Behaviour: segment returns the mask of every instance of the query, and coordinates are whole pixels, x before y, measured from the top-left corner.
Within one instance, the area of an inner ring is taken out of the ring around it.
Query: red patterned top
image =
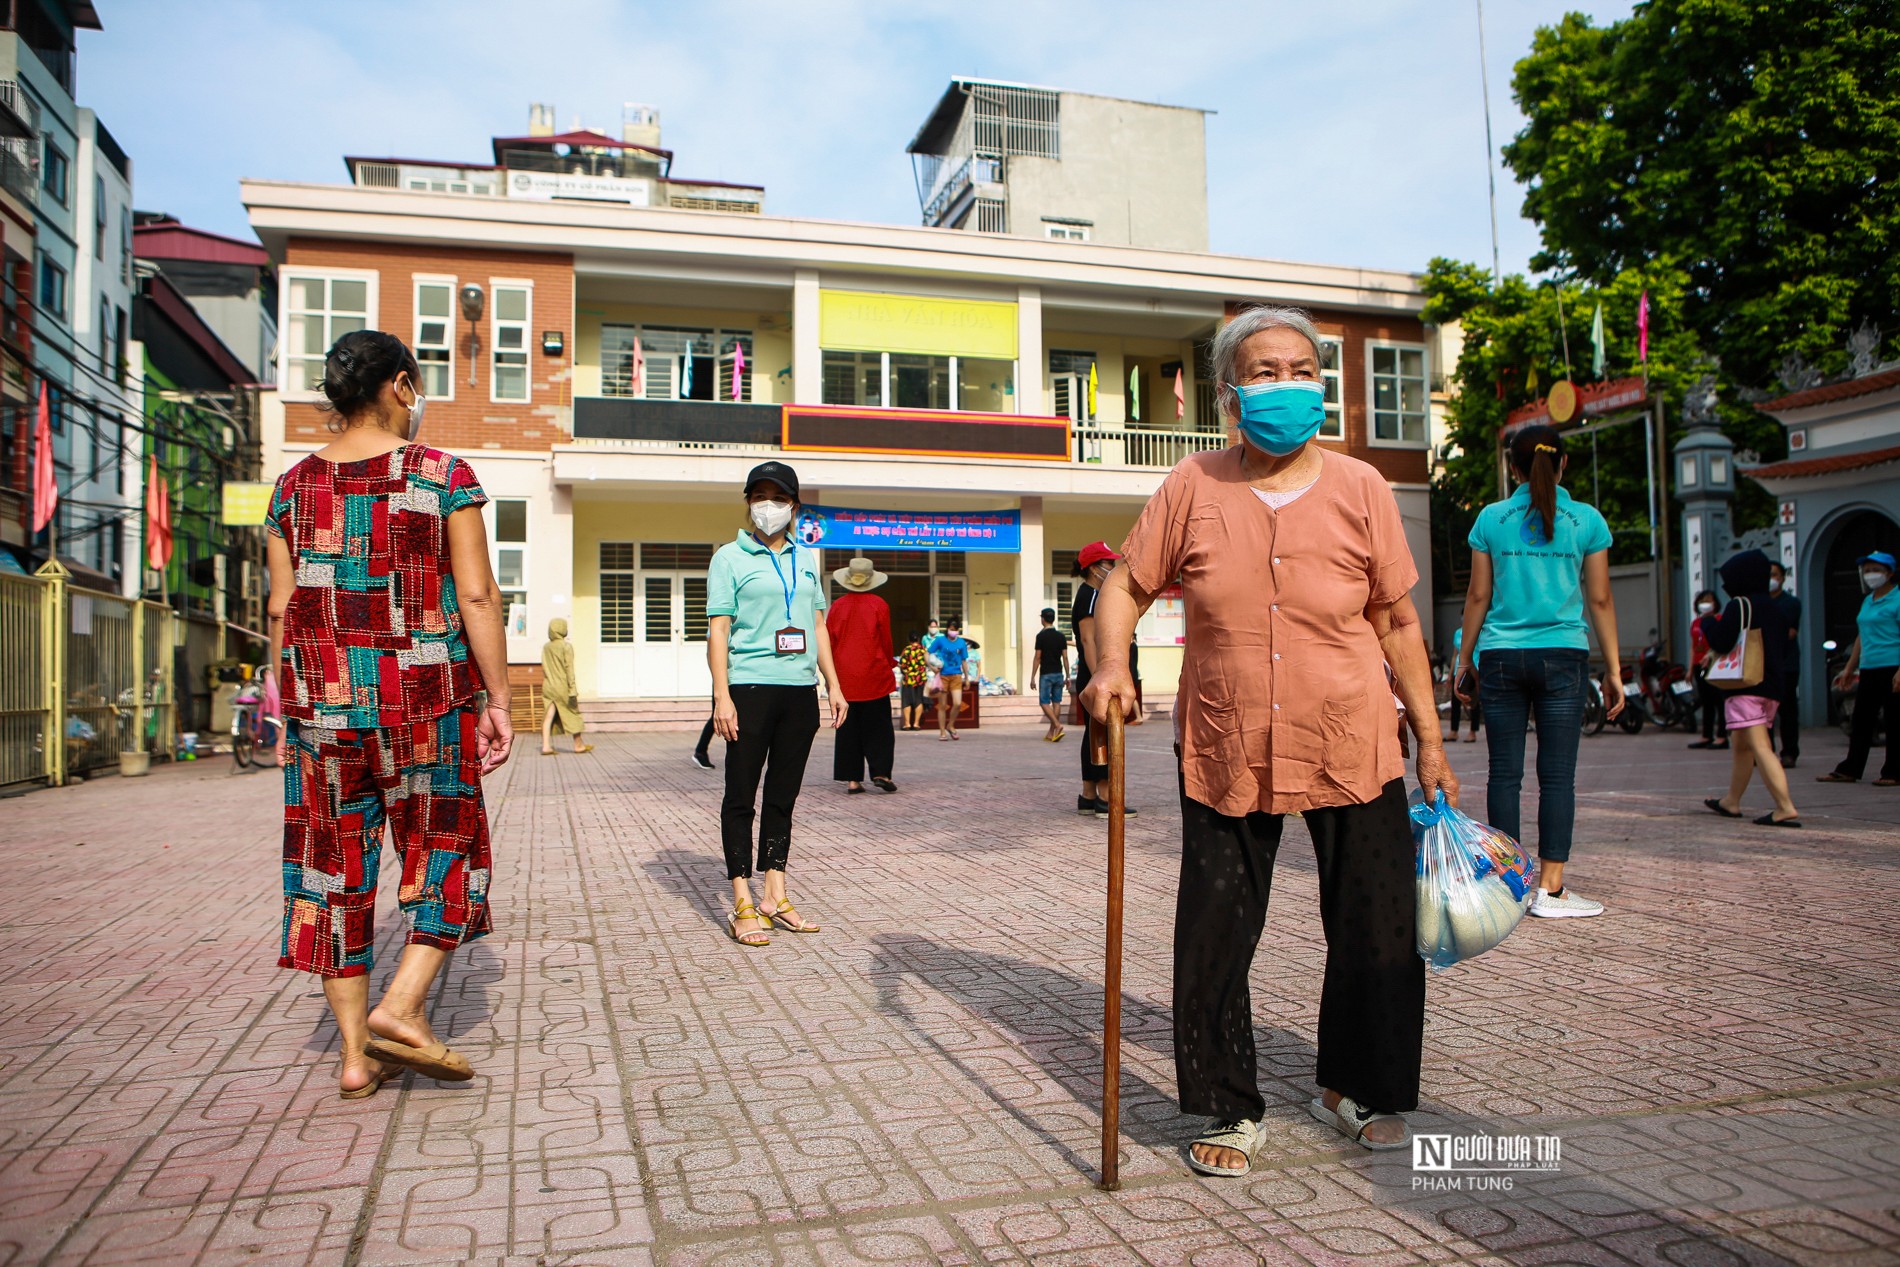
[[[472,698],[483,686],[469,656],[451,572],[446,520],[455,511],[488,501],[467,462],[416,443],[370,459],[338,464],[310,454],[275,483],[266,529],[287,541],[297,580],[286,611],[281,672],[284,716],[333,729],[391,728],[439,717]]]

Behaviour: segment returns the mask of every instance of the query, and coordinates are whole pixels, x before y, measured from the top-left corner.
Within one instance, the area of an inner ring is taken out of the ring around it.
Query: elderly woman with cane
[[[1273,867],[1286,813],[1302,813],[1317,854],[1321,913],[1328,949],[1318,1028],[1316,1117],[1369,1149],[1397,1149],[1410,1142],[1403,1113],[1417,1107],[1425,1000],[1424,965],[1416,950],[1414,861],[1389,664],[1417,743],[1417,773],[1423,793],[1457,799],[1458,785],[1444,755],[1425,643],[1409,591],[1418,578],[1391,489],[1372,466],[1311,444],[1324,418],[1317,330],[1299,310],[1261,307],[1241,312],[1217,333],[1210,355],[1221,406],[1243,442],[1180,462],[1151,499],[1123,546],[1124,562],[1107,578],[1095,609],[1101,657],[1084,702],[1096,719],[1137,704],[1126,652],[1138,617],[1178,575],[1186,607],[1188,637],[1176,719],[1184,832],[1174,956],[1176,1064],[1183,1110],[1214,1119],[1187,1152],[1191,1168],[1217,1177],[1246,1175],[1262,1137],[1266,1105],[1257,1085],[1248,973],[1264,922]]]

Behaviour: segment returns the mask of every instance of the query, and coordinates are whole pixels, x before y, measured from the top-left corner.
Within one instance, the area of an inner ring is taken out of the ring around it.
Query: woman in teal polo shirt
[[[1857,617],[1858,637],[1835,684],[1843,692],[1859,677],[1848,753],[1835,770],[1818,778],[1821,782],[1852,783],[1862,778],[1877,730],[1884,724],[1887,742],[1883,766],[1874,787],[1900,787],[1900,680],[1900,586],[1896,586],[1896,557],[1888,551],[1874,551],[1860,558],[1861,580],[1867,593]]]
[[[1478,683],[1489,744],[1488,816],[1491,825],[1521,840],[1521,796],[1528,719],[1535,712],[1538,743],[1540,881],[1530,914],[1548,918],[1600,915],[1603,906],[1566,889],[1562,876],[1571,848],[1575,814],[1575,774],[1590,655],[1584,604],[1606,661],[1603,689],[1609,718],[1623,710],[1619,650],[1607,558],[1612,533],[1596,508],[1573,500],[1559,484],[1565,467],[1561,436],[1549,426],[1530,426],[1516,433],[1510,444],[1510,463],[1521,484],[1512,496],[1481,511],[1469,535],[1473,563],[1455,685],[1483,651]]]
[[[727,922],[730,937],[746,946],[765,946],[775,924],[794,932],[819,931],[799,915],[786,894],[786,870],[793,812],[820,717],[816,683],[822,674],[829,697],[832,727],[842,724],[847,712],[822,614],[826,606],[817,550],[801,548],[787,536],[800,502],[796,472],[782,462],[768,461],[751,470],[744,490],[750,525],[715,553],[708,573],[709,659],[714,686],[714,727],[727,744],[726,785],[721,811],[721,835],[735,907]],[[764,908],[755,907],[751,892],[753,823],[762,775],[764,784],[757,845],[757,870],[762,873]]]

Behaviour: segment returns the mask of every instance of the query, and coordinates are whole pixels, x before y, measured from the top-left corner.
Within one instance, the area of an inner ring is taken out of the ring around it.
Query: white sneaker
[[[1542,918],[1591,917],[1601,915],[1604,911],[1603,904],[1576,894],[1573,889],[1566,886],[1560,896],[1554,897],[1545,889],[1538,888],[1528,914]]]

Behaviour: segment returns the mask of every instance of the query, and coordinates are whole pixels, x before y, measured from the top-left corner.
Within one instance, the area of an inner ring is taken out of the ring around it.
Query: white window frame
[[[1091,240],[1091,225],[1061,221],[1043,220],[1044,237],[1049,240],[1087,242]]]
[[[295,266],[286,266],[279,274],[279,297],[280,329],[277,380],[281,400],[307,402],[323,399],[321,392],[298,387],[293,383],[292,367],[297,358],[289,343],[291,323],[295,314],[290,301],[294,281],[304,279],[362,281],[366,283],[366,299],[365,328],[375,329],[378,321],[380,273],[376,270],[347,269]],[[324,309],[326,321],[331,310]]]
[[[531,404],[533,400],[533,349],[534,285],[527,279],[490,278],[490,323],[489,338],[490,402],[500,404]],[[523,364],[526,395],[519,398],[498,395],[500,357],[503,353],[500,340],[502,329],[519,326],[522,336],[521,352],[524,358]],[[518,321],[502,319],[499,315],[499,292],[503,289],[526,291],[526,317]]]
[[[1322,357],[1319,374],[1323,385],[1330,380],[1334,384],[1333,401],[1325,406],[1326,417],[1316,438],[1342,443],[1347,439],[1344,411],[1345,398],[1343,376],[1346,351],[1344,338],[1322,334],[1320,341],[1322,345],[1331,344],[1337,351],[1335,368],[1327,370]]]
[[[454,401],[456,373],[455,331],[458,312],[458,278],[444,275],[415,274],[412,281],[413,350],[417,353],[419,364],[423,350],[445,350],[447,354],[447,391],[441,394],[429,393],[431,399]],[[437,320],[432,317],[425,317],[420,311],[420,291],[425,286],[447,286],[449,293],[449,310],[446,321],[444,342],[440,345],[425,344],[420,336],[424,320]]]
[[[496,579],[497,592],[505,597],[518,592],[524,605],[532,591],[532,540],[534,533],[532,524],[534,503],[531,498],[511,496],[491,497],[484,510],[490,549],[491,568]],[[519,502],[523,507],[522,541],[504,542],[499,539],[498,522],[500,502]],[[517,586],[504,587],[500,581],[501,573],[499,554],[504,549],[521,551],[521,583]],[[510,603],[504,600],[502,611],[505,623],[509,615]],[[507,637],[525,636],[506,629]]]
[[[1431,374],[1431,359],[1429,346],[1420,342],[1377,339],[1365,339],[1363,349],[1365,379],[1366,445],[1371,448],[1421,450],[1430,449],[1432,425],[1430,388]],[[1377,433],[1375,354],[1377,349],[1395,349],[1399,351],[1417,351],[1421,354],[1422,382],[1425,392],[1424,425],[1423,435],[1418,440],[1380,439]]]

